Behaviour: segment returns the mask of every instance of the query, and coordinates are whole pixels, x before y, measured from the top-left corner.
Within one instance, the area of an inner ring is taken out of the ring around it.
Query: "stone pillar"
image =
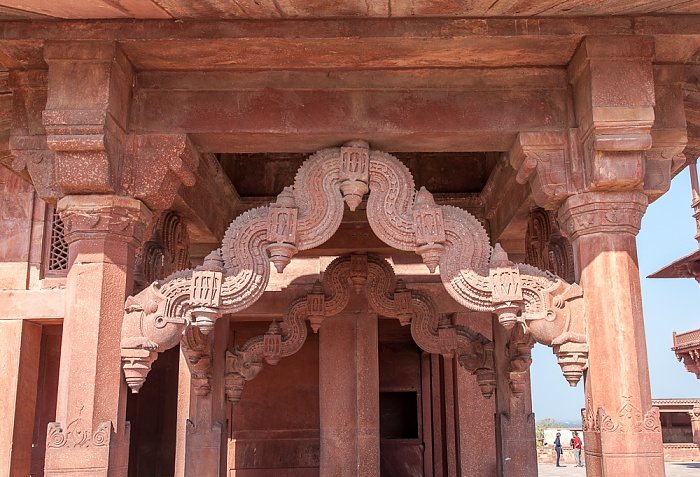
[[[319,347],[320,439],[320,477],[378,477],[380,472],[379,447],[379,383],[377,315],[365,313],[343,313],[325,320],[320,329]]]
[[[693,442],[700,447],[700,405],[695,405],[690,413],[691,421],[691,425],[693,436]]]
[[[33,426],[36,402],[41,340],[41,325],[21,320],[0,320],[0,376],[3,376],[3,396],[0,400],[0,412],[3,417],[0,421],[0,475],[10,477],[30,475],[33,430]]]
[[[490,476],[496,474],[496,458],[495,431],[492,418],[495,412],[495,398],[486,399],[482,396],[479,385],[474,375],[461,366],[457,366],[456,373],[459,457],[462,476]],[[491,325],[486,316],[476,313],[455,313],[455,324],[466,326],[490,339],[492,335]]]
[[[136,251],[152,214],[141,201],[126,197],[107,195],[65,196],[58,203],[58,209],[66,226],[66,239],[69,245],[69,269],[65,295],[66,305],[63,329],[56,420],[48,425],[45,473],[52,475],[127,476],[129,429],[125,420],[126,384],[121,374],[120,340],[125,296],[133,289],[133,271]]]
[[[226,464],[225,428],[227,404],[224,391],[225,355],[228,346],[229,322],[227,318],[221,318],[216,321],[214,332],[201,338],[210,340],[211,356],[205,348],[196,365],[190,364],[189,369],[185,369],[181,374],[191,374],[182,380],[180,386],[188,386],[190,394],[182,404],[190,407],[187,411],[178,406],[178,420],[186,416],[185,425],[184,450],[178,447],[176,461],[176,472],[182,468],[184,477],[218,477],[223,474]],[[208,367],[196,369],[200,364],[204,367],[207,360],[211,363]],[[184,352],[185,356],[192,356],[191,352]],[[183,388],[179,395],[187,393]],[[206,390],[210,384],[210,392]],[[184,459],[178,457],[184,454]],[[179,439],[179,445],[183,440]]]
[[[529,370],[517,372],[517,381],[512,380],[511,354],[508,348],[511,331],[505,329],[494,315],[493,320],[494,352],[494,361],[496,372],[497,385],[495,394],[496,404],[495,424],[496,428],[496,464],[498,477],[515,477],[537,475],[536,438],[534,416],[532,409],[530,377]]]
[[[586,409],[583,423],[585,436],[588,476],[645,477],[659,477],[664,475],[662,439],[658,409],[652,406],[635,238],[647,205],[647,197],[639,192],[589,192],[569,197],[559,211],[560,221],[572,239],[577,277],[584,291],[585,314],[587,322],[589,351],[588,370],[585,375]]]

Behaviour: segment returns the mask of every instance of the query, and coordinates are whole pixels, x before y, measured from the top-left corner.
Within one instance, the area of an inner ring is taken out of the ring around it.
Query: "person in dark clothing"
[[[564,467],[560,465],[560,459],[562,452],[562,447],[560,439],[561,433],[557,431],[556,436],[554,443],[556,454],[556,466],[559,467]]]

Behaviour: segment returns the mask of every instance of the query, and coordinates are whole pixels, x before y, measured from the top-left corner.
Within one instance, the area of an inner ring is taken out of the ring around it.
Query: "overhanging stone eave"
[[[691,278],[694,276],[688,272],[687,265],[695,262],[700,261],[700,249],[699,249],[681,258],[676,260],[670,264],[647,276],[647,278]]]

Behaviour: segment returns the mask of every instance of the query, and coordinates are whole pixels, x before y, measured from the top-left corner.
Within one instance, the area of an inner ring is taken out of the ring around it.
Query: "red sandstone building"
[[[321,2],[285,0],[38,0],[0,2],[1,125],[0,191],[0,353],[5,391],[0,400],[0,475],[93,476],[535,476],[538,470],[530,395],[530,351],[536,341],[552,348],[569,383],[585,385],[584,433],[588,476],[663,476],[662,423],[650,393],[635,240],[645,208],[669,188],[670,179],[700,153],[700,4],[681,0],[593,2],[584,0],[428,2],[402,0]]]

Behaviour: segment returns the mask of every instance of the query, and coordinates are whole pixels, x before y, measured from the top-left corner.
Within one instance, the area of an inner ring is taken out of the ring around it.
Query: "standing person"
[[[578,432],[574,430],[573,434],[574,438],[572,440],[573,442],[572,446],[574,450],[574,454],[576,462],[576,467],[583,467],[581,456],[582,441],[578,436]]]
[[[562,452],[562,447],[560,439],[561,433],[557,431],[556,436],[556,437],[554,442],[556,454],[556,467],[564,467],[560,465],[560,459]]]

